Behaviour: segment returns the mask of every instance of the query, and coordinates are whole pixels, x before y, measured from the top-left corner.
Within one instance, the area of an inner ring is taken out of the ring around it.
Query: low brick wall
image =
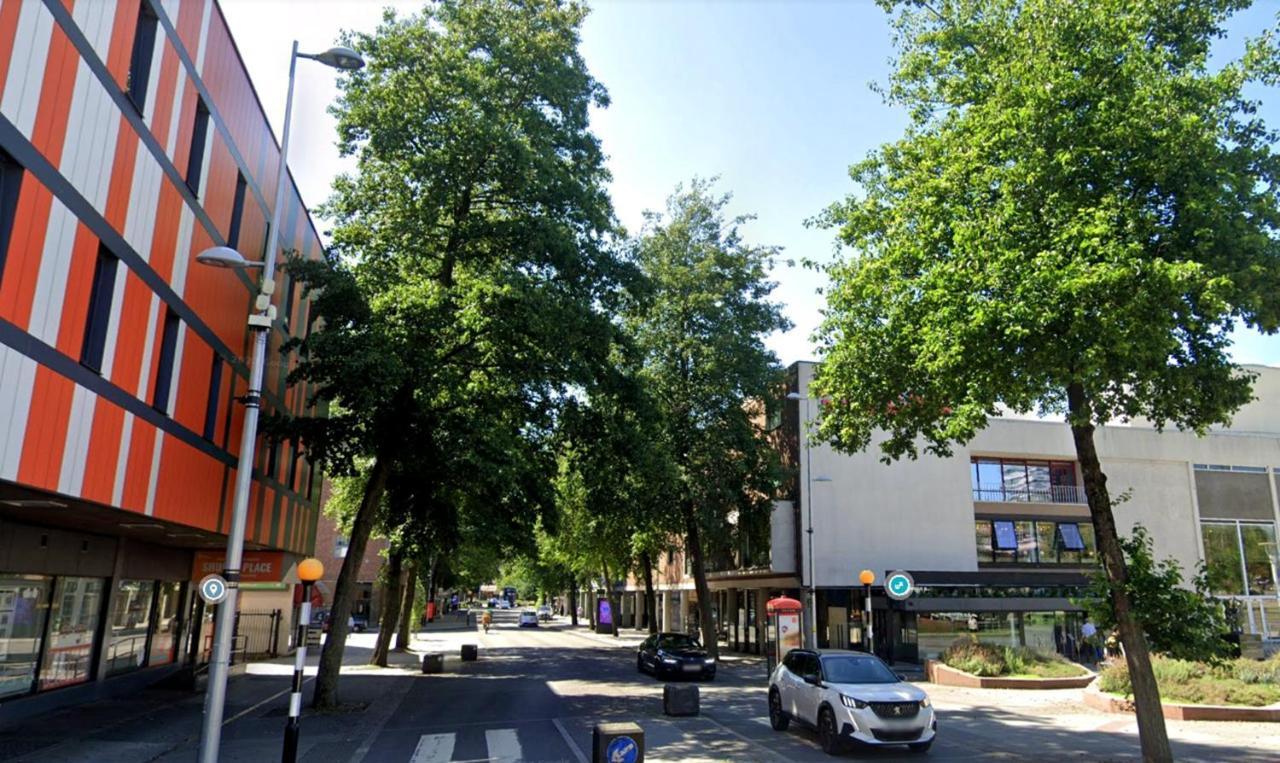
[[[987,677],[976,676],[947,666],[936,660],[927,660],[926,665],[926,674],[931,682],[943,685],[977,688],[1032,690],[1081,688],[1088,686],[1097,676],[1091,672],[1076,677],[1054,678],[1033,678]]]
[[[1200,721],[1247,721],[1280,722],[1280,704],[1258,707],[1238,706],[1194,705],[1163,702],[1162,707],[1164,717],[1171,720]],[[1135,707],[1131,700],[1099,691],[1095,686],[1089,686],[1083,693],[1083,701],[1091,708],[1105,712],[1118,713],[1132,713]]]

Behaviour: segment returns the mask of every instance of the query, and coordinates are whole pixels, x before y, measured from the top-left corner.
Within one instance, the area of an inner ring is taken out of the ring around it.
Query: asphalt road
[[[591,761],[592,727],[602,721],[635,721],[644,729],[648,761],[826,761],[812,732],[794,727],[786,733],[774,732],[768,725],[763,665],[757,660],[722,661],[716,681],[700,684],[702,714],[688,719],[662,716],[662,682],[636,672],[634,650],[560,625],[520,630],[502,614],[489,635],[458,636],[481,644],[481,658],[473,663],[450,662],[446,673],[416,679],[374,737],[363,760],[426,763],[473,761]],[[939,738],[927,756],[893,748],[850,752],[845,758],[868,760],[1122,760],[1138,758],[1138,743],[1130,721],[1123,717],[1067,713],[1058,717],[1031,709],[1021,711],[966,695],[951,698],[943,688],[924,685],[933,691],[939,716]],[[1178,739],[1174,728],[1178,760],[1280,760],[1280,737],[1257,741],[1244,750],[1237,739],[1218,739],[1189,731]]]
[[[767,723],[765,670],[759,658],[724,657],[715,682],[701,683],[701,715],[671,719],[662,714],[662,681],[636,672],[634,645],[642,635],[629,630],[618,642],[558,623],[533,629],[516,629],[514,612],[500,612],[493,631],[429,631],[414,642],[415,651],[438,651],[447,655],[443,674],[422,675],[416,653],[395,653],[388,669],[366,665],[376,634],[353,635],[347,647],[337,709],[303,712],[300,758],[305,763],[436,763],[542,761],[591,762],[592,727],[602,721],[634,721],[644,729],[647,761],[826,761],[813,733],[793,725],[787,733],[774,732]],[[938,739],[927,756],[898,749],[858,750],[844,756],[852,760],[909,760],[1092,761],[1137,760],[1139,747],[1132,716],[1098,713],[1081,705],[1078,689],[1041,692],[962,689],[925,684],[940,718]],[[0,731],[0,761],[19,763],[195,763],[203,696],[155,687],[135,695],[69,708]],[[220,763],[256,763],[279,759],[292,663],[285,659],[249,665],[248,674],[231,681]],[[1280,730],[1275,723],[1168,723],[1178,761],[1280,761]],[[463,664],[458,653],[465,642],[480,645],[480,660]]]

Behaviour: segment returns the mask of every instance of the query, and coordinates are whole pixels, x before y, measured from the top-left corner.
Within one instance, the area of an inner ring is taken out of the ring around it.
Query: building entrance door
[[[827,618],[827,641],[831,649],[849,649],[848,609],[844,607],[829,607]]]

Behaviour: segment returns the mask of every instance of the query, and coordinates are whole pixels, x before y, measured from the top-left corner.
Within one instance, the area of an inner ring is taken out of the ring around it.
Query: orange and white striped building
[[[194,256],[209,246],[230,244],[251,260],[263,257],[279,149],[216,0],[0,0],[0,721],[18,699],[31,708],[101,693],[159,677],[201,651],[189,623],[200,616],[190,584],[196,550],[224,548],[232,501],[250,337],[245,323],[256,286],[245,273],[195,266]],[[320,477],[290,444],[259,443],[245,548],[279,556],[282,568],[313,547]],[[279,318],[270,335],[263,408],[302,412],[308,391],[284,385],[291,359],[278,352],[282,342],[309,329],[309,306],[287,276],[280,274],[275,295]],[[322,245],[295,187],[289,183],[277,258],[289,249],[319,258]]]

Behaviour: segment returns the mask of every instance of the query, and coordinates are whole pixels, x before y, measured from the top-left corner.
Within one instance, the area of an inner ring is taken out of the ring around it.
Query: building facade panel
[[[25,707],[48,707],[42,691],[80,683],[64,697],[97,696],[130,670],[168,671],[202,658],[182,636],[199,616],[189,584],[194,549],[225,547],[243,416],[251,338],[245,322],[257,286],[250,274],[192,266],[194,255],[211,246],[233,243],[248,259],[263,259],[278,146],[215,0],[0,0],[0,235],[0,315],[0,611],[11,605],[45,614],[29,635],[29,664],[0,666],[26,678],[0,682],[0,718],[23,712],[10,698],[33,698]],[[254,547],[306,554],[315,540],[314,471],[291,443],[272,450],[259,440],[246,540]],[[308,307],[282,271],[274,301],[281,318],[270,330],[273,348],[263,408],[305,413],[303,397],[284,388],[279,345],[303,326]],[[288,184],[277,259],[289,248],[318,258],[322,245],[295,186]],[[94,627],[72,637],[55,603],[61,592]],[[144,601],[165,614],[140,628],[125,615]],[[93,661],[94,669],[74,667],[68,655]]]

